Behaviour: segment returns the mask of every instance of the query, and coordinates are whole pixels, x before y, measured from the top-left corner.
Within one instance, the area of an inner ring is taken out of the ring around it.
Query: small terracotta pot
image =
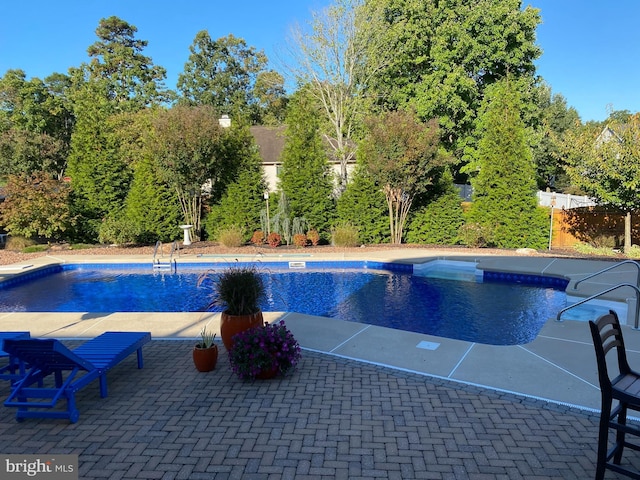
[[[193,359],[196,369],[200,372],[207,372],[212,371],[215,367],[217,363],[218,355],[218,349],[217,345],[213,345],[208,348],[204,348],[194,347],[193,352]]]

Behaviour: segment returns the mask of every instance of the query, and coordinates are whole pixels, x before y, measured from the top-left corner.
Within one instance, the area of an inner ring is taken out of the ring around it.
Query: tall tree
[[[568,107],[565,98],[560,94],[552,94],[551,87],[543,83],[536,89],[538,112],[538,122],[535,128],[535,140],[533,148],[533,156],[536,167],[536,173],[538,188],[543,189],[549,188],[554,191],[564,188],[566,181],[566,176],[561,159],[561,146],[565,132],[573,128],[580,123],[579,115],[573,107]]]
[[[220,114],[229,114],[235,117],[241,116],[247,118],[252,116],[252,108],[255,102],[255,94],[254,89],[258,75],[266,70],[267,58],[263,52],[247,46],[246,41],[231,34],[213,41],[208,32],[205,30],[198,32],[190,48],[189,58],[178,78],[177,87],[182,97],[182,101],[192,105],[210,105]]]
[[[325,135],[341,164],[340,182],[342,191],[346,187],[348,171],[346,166],[355,156],[355,136],[365,108],[363,92],[370,81],[392,53],[382,45],[383,40],[376,30],[380,16],[371,14],[363,9],[363,0],[336,0],[334,4],[321,11],[312,12],[312,20],[306,29],[296,25],[292,30],[290,42],[291,63],[288,67],[298,84],[306,86],[322,105],[323,116],[328,126],[325,130]]]
[[[501,248],[516,248],[521,247],[544,248],[546,241],[547,214],[537,206],[535,169],[524,123],[521,117],[522,104],[514,81],[507,77],[489,88],[478,126],[480,133],[480,138],[473,162],[468,165],[468,169],[472,174],[471,183],[474,191],[472,205],[468,215],[468,221],[478,225],[486,232],[488,244]]]
[[[37,78],[26,80],[26,73],[21,70],[9,70],[0,80],[0,175],[17,174],[30,174],[37,171],[43,171],[61,178],[65,169],[69,146],[73,117],[67,103],[57,89],[60,84],[50,85]]]
[[[134,38],[138,28],[115,16],[100,20],[96,33],[98,40],[86,50],[91,58],[89,63],[70,69],[71,84],[70,95],[77,121],[71,141],[71,153],[69,157],[68,173],[72,180],[74,206],[85,218],[84,224],[91,227],[88,232],[89,237],[95,236],[98,222],[108,214],[118,212],[123,208],[133,176],[133,166],[126,154],[126,148],[121,148],[117,115],[126,112],[136,112],[151,105],[157,105],[170,99],[171,95],[163,86],[165,71],[162,67],[154,66],[151,59],[142,53],[148,42]]]
[[[387,202],[391,237],[391,242],[395,244],[402,243],[404,228],[413,200],[428,189],[442,173],[442,169],[448,160],[439,150],[439,132],[436,122],[422,123],[413,112],[397,111],[370,117],[366,121],[367,133],[359,151],[359,161],[383,191]]]
[[[136,109],[154,104],[162,103],[172,98],[171,92],[167,91],[163,83],[166,77],[166,70],[162,67],[154,65],[151,58],[146,56],[142,52],[149,42],[134,38],[138,28],[115,16],[100,19],[96,32],[98,40],[86,50],[91,58],[90,64],[83,66],[88,80],[106,80],[108,84],[108,98],[116,103],[122,108],[131,108]]]
[[[139,237],[134,240],[139,242],[152,243],[159,240],[165,242],[177,239],[181,231],[178,226],[182,223],[182,212],[174,189],[166,182],[153,159],[146,156],[134,164],[134,172],[130,190],[127,195],[124,209],[119,216],[137,227]]]
[[[119,155],[119,141],[113,106],[108,97],[109,84],[105,81],[93,81],[74,93],[74,110],[77,120],[72,139],[67,172],[73,187],[73,202],[78,213],[83,216],[87,227],[88,240],[96,239],[98,222],[108,213],[118,211],[123,207],[133,174],[132,165]]]
[[[288,111],[285,134],[285,144],[282,154],[282,170],[279,176],[279,187],[287,197],[292,217],[304,217],[310,227],[322,232],[327,232],[336,212],[332,196],[334,186],[326,151],[319,131],[318,110],[314,100],[306,88],[295,93]]]
[[[251,123],[257,123],[263,125],[279,125],[283,123],[286,115],[287,98],[284,85],[284,77],[276,71],[264,71],[257,75],[255,84],[253,89],[256,102],[256,107],[255,120]]]
[[[631,247],[631,235],[632,213],[640,208],[640,112],[629,116],[625,115],[626,120],[623,124],[614,120],[603,129],[595,125],[587,125],[572,131],[565,138],[564,149],[567,159],[566,170],[573,183],[581,188],[600,203],[616,207],[625,213],[625,252]]]
[[[437,118],[442,131],[442,138],[446,146],[460,161],[468,144],[474,144],[475,121],[486,88],[509,72],[512,77],[531,76],[536,72],[534,62],[541,52],[535,44],[535,30],[540,21],[539,11],[531,7],[522,8],[522,0],[369,0],[366,5],[382,14],[382,20],[389,28],[379,29],[388,50],[394,52],[393,58],[379,75],[372,80],[368,95],[376,98],[380,104],[390,109],[408,106],[414,108],[422,119]]]

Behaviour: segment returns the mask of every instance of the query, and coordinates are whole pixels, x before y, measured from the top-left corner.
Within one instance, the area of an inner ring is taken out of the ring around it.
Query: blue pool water
[[[414,276],[406,266],[402,271],[354,268],[290,270],[270,267],[264,274],[267,288],[267,301],[262,307],[264,311],[289,311],[328,317],[481,343],[508,345],[528,343],[534,339],[544,323],[566,305],[566,294],[557,288],[515,284],[511,281],[485,281],[481,283]],[[39,274],[28,281],[16,281],[0,284],[0,311],[61,312],[190,312],[205,310],[211,299],[211,284],[205,281],[198,287],[198,280],[205,269],[181,269],[176,273],[158,271],[152,272],[148,265],[144,269],[66,266],[55,273]]]

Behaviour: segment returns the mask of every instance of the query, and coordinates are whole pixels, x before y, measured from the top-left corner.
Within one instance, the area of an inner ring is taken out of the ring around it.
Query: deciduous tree
[[[200,226],[202,207],[203,186],[209,181],[213,187],[224,174],[224,170],[229,168],[229,159],[220,153],[222,146],[222,137],[226,134],[220,126],[216,112],[211,106],[201,106],[193,107],[178,105],[157,115],[153,122],[153,127],[150,137],[146,140],[152,156],[158,163],[163,178],[176,192],[186,224],[192,225],[196,237],[200,239]]]
[[[449,160],[441,154],[439,147],[439,133],[436,121],[424,123],[419,120],[414,112],[396,111],[370,117],[366,121],[367,133],[359,151],[359,161],[383,191],[387,202],[391,237],[391,243],[398,244],[402,243],[404,226],[414,198],[427,190],[442,173],[442,169]]]
[[[256,102],[256,111],[254,123],[265,125],[279,125],[283,123],[286,115],[287,98],[284,83],[284,77],[276,71],[263,71],[257,75],[254,87],[254,95]]]
[[[555,191],[563,188],[566,183],[566,176],[561,158],[561,145],[565,133],[580,123],[579,115],[573,107],[568,107],[565,98],[560,94],[552,94],[551,87],[546,84],[542,84],[536,90],[538,113],[538,119],[535,128],[535,136],[533,148],[533,156],[536,167],[536,173],[538,188],[543,189],[549,188]]]
[[[68,198],[70,191],[69,185],[42,172],[37,172],[32,175],[9,175],[5,193],[6,198],[0,207],[0,220],[11,234],[24,236],[28,238],[36,237],[42,237],[49,240],[58,240],[67,235],[67,231],[72,228],[75,219],[69,208]]]
[[[541,52],[535,41],[535,30],[540,21],[539,11],[529,6],[522,8],[522,0],[369,0],[366,5],[381,16],[387,28],[379,29],[387,49],[395,54],[381,73],[372,79],[368,95],[375,97],[379,103],[389,109],[407,106],[415,109],[421,119],[437,118],[442,131],[441,136],[448,150],[461,160],[468,145],[474,145],[475,120],[486,88],[509,72],[512,77],[531,76],[536,72],[534,62]]]
[[[312,19],[308,27],[294,26],[289,40],[291,60],[287,67],[299,84],[309,88],[309,92],[315,96],[322,107],[323,116],[328,126],[325,130],[325,135],[341,164],[340,182],[342,191],[346,187],[349,162],[355,157],[355,142],[358,126],[365,111],[366,100],[363,93],[371,80],[392,53],[383,43],[385,39],[381,38],[376,28],[381,17],[364,10],[362,0],[337,0],[333,4],[323,10],[312,12]]]
[[[57,89],[61,84],[58,77],[52,77],[52,82],[58,82],[51,85],[37,78],[26,80],[26,73],[21,70],[9,70],[0,80],[0,175],[17,174],[30,174],[43,170],[61,179],[66,165],[73,117],[64,98],[64,94]]]
[[[581,188],[600,203],[616,207],[625,213],[625,252],[631,247],[631,227],[632,213],[640,208],[640,114],[627,115],[624,124],[614,120],[604,130],[594,125],[588,125],[570,132],[565,138],[564,149],[567,159],[566,170],[573,183]]]

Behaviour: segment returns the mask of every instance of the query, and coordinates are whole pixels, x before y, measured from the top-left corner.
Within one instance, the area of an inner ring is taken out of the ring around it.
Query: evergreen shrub
[[[457,192],[453,191],[445,194],[418,211],[413,215],[409,223],[406,236],[407,242],[412,243],[447,245],[453,245],[461,243],[459,232],[464,222],[463,211],[461,205],[461,200]]]

